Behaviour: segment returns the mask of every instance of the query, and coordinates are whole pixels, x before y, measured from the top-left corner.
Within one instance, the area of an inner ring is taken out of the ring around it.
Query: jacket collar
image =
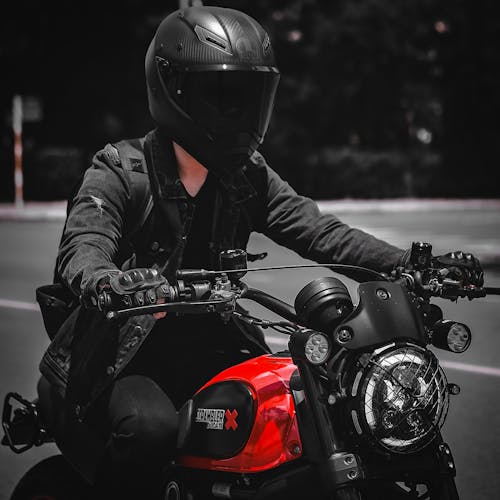
[[[147,134],[151,137],[153,166],[157,175],[161,191],[160,196],[164,198],[173,199],[187,198],[179,176],[172,140],[158,129],[155,129]],[[243,202],[255,196],[256,192],[246,175],[243,168],[237,170],[229,176],[215,174],[222,189],[227,195],[228,199],[231,203],[238,204]]]

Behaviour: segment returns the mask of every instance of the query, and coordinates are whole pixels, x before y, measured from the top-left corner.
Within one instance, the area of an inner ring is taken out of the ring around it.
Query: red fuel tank
[[[177,460],[178,464],[188,467],[222,471],[251,473],[269,469],[298,458],[302,455],[302,446],[300,438],[293,399],[289,385],[290,378],[297,367],[292,362],[291,358],[277,355],[264,355],[222,371],[199,390],[189,403],[189,410],[184,416],[185,421],[180,424],[187,429],[181,454]]]

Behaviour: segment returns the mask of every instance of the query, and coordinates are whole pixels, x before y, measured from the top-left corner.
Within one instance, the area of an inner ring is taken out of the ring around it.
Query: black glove
[[[470,286],[481,287],[484,283],[484,274],[482,268],[478,259],[471,254],[460,251],[457,251],[438,256],[432,258],[432,264],[434,268],[446,269],[448,272],[447,277],[461,282],[462,286]]]
[[[112,271],[103,275],[102,273],[94,279],[89,281],[82,296],[82,303],[87,307],[96,307],[103,308],[103,304],[100,302],[104,293],[106,293],[112,303],[118,307],[123,306],[129,307],[134,306],[141,306],[147,304],[155,304],[159,296],[155,290],[168,282],[156,269],[139,268],[122,272],[120,271]],[[159,294],[164,297],[164,294]]]
[[[102,270],[94,274],[87,282],[80,296],[80,301],[83,306],[87,308],[93,308],[98,306],[98,298],[104,289],[109,289],[109,281],[113,275],[120,275],[123,273],[119,270],[115,269],[116,270],[102,271]]]

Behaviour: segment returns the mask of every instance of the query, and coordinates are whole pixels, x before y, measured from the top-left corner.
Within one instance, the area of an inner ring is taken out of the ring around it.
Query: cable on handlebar
[[[326,268],[344,275],[347,277],[359,282],[374,280],[388,281],[388,276],[373,270],[359,266],[339,264],[304,264],[300,265],[274,266],[265,267],[247,268],[245,272],[269,271],[290,269],[313,268]],[[189,280],[204,279],[222,274],[223,273],[228,274],[241,273],[241,269],[224,270],[214,271],[201,269],[197,270],[187,269],[189,270],[177,270],[177,278]]]

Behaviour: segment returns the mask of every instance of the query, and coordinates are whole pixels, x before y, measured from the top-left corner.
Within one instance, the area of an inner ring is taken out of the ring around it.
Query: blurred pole
[[[22,152],[23,154],[22,145],[22,130],[23,112],[22,97],[18,95],[13,96],[12,121],[14,136],[14,151],[15,169],[14,173],[15,191],[15,206],[20,207],[24,206],[23,189]]]
[[[201,0],[179,0],[179,9],[182,9],[195,6],[201,6],[203,5],[203,1]]]

